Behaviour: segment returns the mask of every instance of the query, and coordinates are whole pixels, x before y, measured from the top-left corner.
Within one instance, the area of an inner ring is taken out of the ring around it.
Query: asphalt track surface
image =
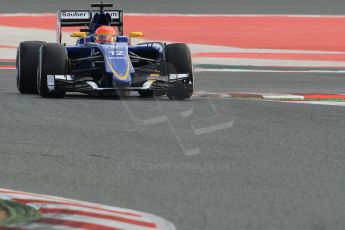
[[[92,98],[80,95],[69,96],[63,99],[43,99],[36,95],[20,95],[15,88],[15,70],[1,70],[0,75],[0,163],[1,187],[19,190],[67,197],[145,211],[159,215],[171,221],[180,229],[192,230],[199,229],[341,229],[344,224],[345,187],[344,130],[345,120],[343,107],[306,105],[248,100],[196,98],[189,101],[175,102],[164,99],[140,99],[135,96],[122,100]],[[235,72],[227,76],[222,73],[198,73],[197,87],[209,91],[234,84],[241,78]],[[189,155],[191,149],[200,149],[197,155]],[[225,129],[211,129],[222,123]],[[213,84],[207,83],[208,79],[217,79]],[[298,76],[307,81],[311,76]],[[221,83],[218,79],[230,77]],[[337,77],[334,85],[342,81]]]
[[[197,0],[193,1],[177,0],[121,0],[117,1],[107,1],[115,3],[117,7],[123,9],[127,12],[152,13],[188,13],[203,14],[207,13],[228,14],[324,14],[328,14],[332,15],[337,14],[343,14],[345,11],[345,5],[343,0],[256,0]],[[74,1],[64,0],[55,1],[47,0],[1,0],[0,13],[36,12],[55,12],[63,6],[67,9],[71,9],[86,8],[90,3],[98,1],[88,0],[72,0]]]
[[[345,91],[345,73],[309,73],[301,72],[294,73],[278,72],[279,73],[266,72],[200,72],[198,76],[197,88],[202,91],[217,92],[228,92],[269,93],[284,94],[295,93],[299,94],[308,93],[343,94]]]
[[[106,204],[154,213],[173,222],[178,229],[192,230],[267,229],[312,229],[342,229],[345,223],[344,210],[345,204],[344,107],[296,104],[250,100],[195,98],[189,101],[173,102],[166,99],[139,99],[135,96],[123,100],[94,98],[78,95],[69,96],[63,99],[43,99],[35,95],[20,95],[15,88],[15,70],[0,70],[0,185],[4,188],[54,195]],[[196,89],[214,92],[233,91],[294,93],[307,92],[344,93],[344,80],[340,74],[275,73],[208,73],[197,73]],[[343,14],[345,4],[341,1],[259,1],[215,1],[211,3],[204,0],[195,4],[167,1],[154,1],[118,2],[120,6],[131,12],[236,13]],[[32,1],[6,0],[1,2],[0,12],[55,12],[59,7],[51,1]],[[88,1],[59,1],[59,5],[68,5],[72,8]],[[189,149],[200,149],[198,154],[190,155]]]

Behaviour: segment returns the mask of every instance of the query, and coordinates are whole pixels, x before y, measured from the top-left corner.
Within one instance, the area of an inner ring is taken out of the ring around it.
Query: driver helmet
[[[101,26],[96,30],[95,35],[96,39],[96,43],[111,43],[115,42],[115,38],[116,34],[115,29],[110,26]]]

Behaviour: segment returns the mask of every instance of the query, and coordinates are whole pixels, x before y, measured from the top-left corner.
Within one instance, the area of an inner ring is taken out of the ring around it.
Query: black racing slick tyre
[[[47,84],[47,75],[66,75],[68,70],[68,54],[66,49],[64,45],[57,43],[47,43],[42,45],[39,51],[38,59],[37,78],[37,93],[43,97],[50,97],[57,98],[65,96],[65,91],[57,89],[53,91],[49,91]]]
[[[17,49],[16,64],[17,75],[16,78],[17,87],[20,93],[25,94],[33,94],[37,93],[37,72],[38,60],[37,58],[40,47],[46,42],[40,41],[26,41],[20,43]]]
[[[185,81],[187,82],[174,84],[168,91],[167,94],[168,98],[172,100],[183,100],[187,99],[191,97],[193,93],[193,87],[194,83],[193,70],[191,54],[189,47],[183,43],[177,43],[175,44],[170,44],[166,45],[166,51],[165,49],[166,57],[166,61],[168,64],[167,70],[168,74],[189,74],[189,79]]]

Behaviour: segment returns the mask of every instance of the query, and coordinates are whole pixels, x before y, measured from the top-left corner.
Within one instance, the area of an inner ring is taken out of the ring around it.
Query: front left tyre
[[[25,94],[33,94],[37,93],[37,72],[38,60],[37,58],[40,47],[46,42],[40,41],[26,41],[20,43],[17,49],[16,62],[16,66],[17,74],[16,79],[17,87],[20,93]]]
[[[65,89],[56,89],[52,91],[48,90],[47,79],[47,75],[66,75],[68,71],[68,54],[66,49],[64,45],[57,43],[47,43],[42,45],[39,51],[38,57],[37,80],[37,93],[43,97],[50,97],[57,98],[65,96]]]

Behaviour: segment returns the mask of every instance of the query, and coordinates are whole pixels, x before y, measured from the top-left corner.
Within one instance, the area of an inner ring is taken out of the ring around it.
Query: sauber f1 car
[[[78,92],[90,95],[127,95],[129,91],[137,91],[141,97],[150,97],[167,95],[169,99],[181,100],[191,98],[193,91],[193,71],[190,51],[187,45],[182,43],[170,44],[159,42],[146,42],[135,45],[131,44],[131,38],[144,36],[142,32],[131,32],[128,37],[123,35],[123,10],[108,10],[104,8],[112,8],[113,4],[100,3],[91,5],[95,10],[62,10],[57,13],[57,43],[48,43],[41,41],[29,41],[21,42],[17,50],[16,66],[17,70],[17,86],[20,93],[37,93],[43,97],[63,97],[68,92]],[[117,29],[118,33],[113,43],[96,43],[95,32],[101,26],[110,26]],[[72,33],[70,37],[76,37],[77,41],[75,45],[62,44],[62,27],[81,27],[80,31]]]

